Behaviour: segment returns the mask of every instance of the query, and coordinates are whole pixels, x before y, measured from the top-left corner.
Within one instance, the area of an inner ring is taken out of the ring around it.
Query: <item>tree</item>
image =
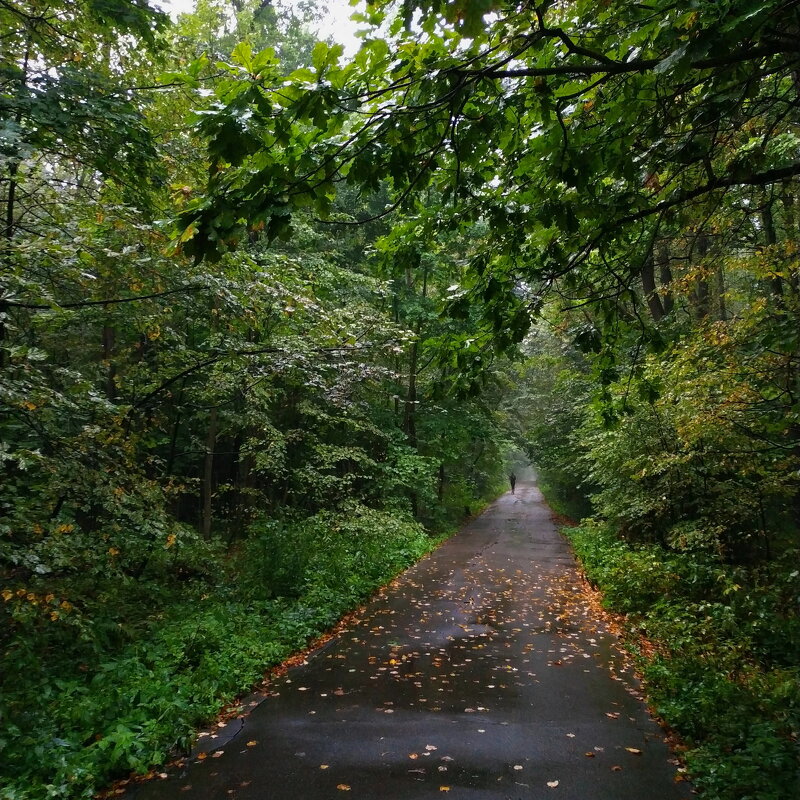
[[[331,193],[339,180],[373,188],[381,175],[390,175],[394,191],[392,207],[404,204],[433,180],[454,204],[451,226],[486,218],[491,229],[487,246],[473,265],[494,305],[505,304],[517,279],[599,298],[628,289],[644,267],[648,296],[654,295],[647,267],[660,224],[702,204],[710,210],[732,191],[746,194],[793,179],[800,171],[792,149],[778,145],[791,116],[796,52],[789,33],[798,26],[796,5],[771,2],[700,3],[687,11],[666,3],[643,7],[622,3],[545,3],[523,9],[502,5],[492,19],[484,19],[485,8],[471,3],[421,5],[418,33],[393,23],[394,42],[370,37],[352,64],[340,66],[341,51],[318,44],[312,70],[297,71],[286,87],[267,56],[240,57],[241,78],[221,87],[217,108],[203,123],[214,165],[205,194],[181,213],[182,248],[195,257],[211,256],[242,240],[247,222],[266,224],[273,236],[286,226],[294,207],[313,202],[319,214],[329,214]],[[379,23],[386,13],[375,3],[364,20]],[[242,108],[249,108],[246,126],[240,123]]]

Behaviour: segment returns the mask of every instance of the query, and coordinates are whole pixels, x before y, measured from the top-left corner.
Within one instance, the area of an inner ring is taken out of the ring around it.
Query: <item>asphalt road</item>
[[[201,749],[181,769],[137,787],[134,800],[225,800],[323,800],[337,798],[513,800],[685,800],[692,796],[689,784],[675,781],[676,767],[658,726],[650,719],[613,636],[587,602],[573,558],[551,520],[538,490],[531,484],[518,484],[516,495],[506,494],[434,553],[406,572],[368,605],[358,621],[269,687],[269,694],[241,719],[201,740]]]

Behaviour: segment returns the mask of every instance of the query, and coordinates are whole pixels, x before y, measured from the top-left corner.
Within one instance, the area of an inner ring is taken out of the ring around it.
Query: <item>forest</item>
[[[0,0],[0,799],[91,798],[130,773],[145,774],[191,746],[196,729],[432,548],[506,489],[508,472],[531,463],[591,583],[622,621],[651,707],[680,740],[679,754],[700,795],[711,800],[795,800],[800,782],[800,9],[798,0],[401,0],[373,0],[354,9],[361,44],[356,54],[317,36],[318,0],[203,0],[174,20],[150,0]]]

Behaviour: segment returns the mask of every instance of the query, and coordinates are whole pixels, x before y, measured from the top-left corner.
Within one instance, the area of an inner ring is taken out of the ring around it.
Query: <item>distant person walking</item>
[[[509,480],[511,487],[511,493],[513,494],[515,493],[516,477],[515,473],[511,472],[509,475]]]

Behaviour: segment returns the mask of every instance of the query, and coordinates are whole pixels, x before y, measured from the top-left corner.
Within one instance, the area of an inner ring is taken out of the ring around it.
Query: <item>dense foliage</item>
[[[283,17],[257,3],[243,5],[234,21],[221,4],[205,3],[172,28],[144,3],[3,4],[2,127],[3,235],[0,295],[0,550],[3,798],[90,796],[113,777],[147,769],[189,742],[193,728],[430,548],[436,537],[495,493],[504,473],[502,445],[490,397],[459,404],[440,389],[449,379],[438,355],[450,333],[469,331],[475,322],[443,320],[438,312],[469,241],[451,238],[446,249],[391,251],[392,228],[370,223],[335,231],[299,214],[291,242],[271,245],[255,230],[244,247],[213,265],[194,264],[171,252],[161,219],[193,200],[192,182],[209,167],[185,121],[192,102],[175,71],[201,56],[198,78],[210,93],[227,79],[208,56],[280,44],[273,63],[288,71],[310,60],[314,42],[306,26],[313,7]],[[343,195],[335,206],[345,220],[365,219],[381,201],[381,189],[369,196]],[[211,103],[194,107],[199,119]]]
[[[0,560],[4,701],[0,754],[11,798],[87,796],[111,776],[157,762],[221,702],[425,550],[430,537],[499,489],[504,459],[515,446],[527,450],[559,511],[598,518],[574,535],[577,548],[614,607],[632,616],[657,643],[657,657],[645,668],[657,705],[693,748],[690,767],[711,798],[793,798],[797,771],[800,280],[798,234],[800,6],[785,0],[490,2],[471,0],[370,3],[358,18],[369,29],[355,58],[308,33],[314,3],[283,9],[251,0],[228,4],[203,0],[174,26],[145,2],[9,0],[0,4],[0,170],[3,236],[0,247]]]

